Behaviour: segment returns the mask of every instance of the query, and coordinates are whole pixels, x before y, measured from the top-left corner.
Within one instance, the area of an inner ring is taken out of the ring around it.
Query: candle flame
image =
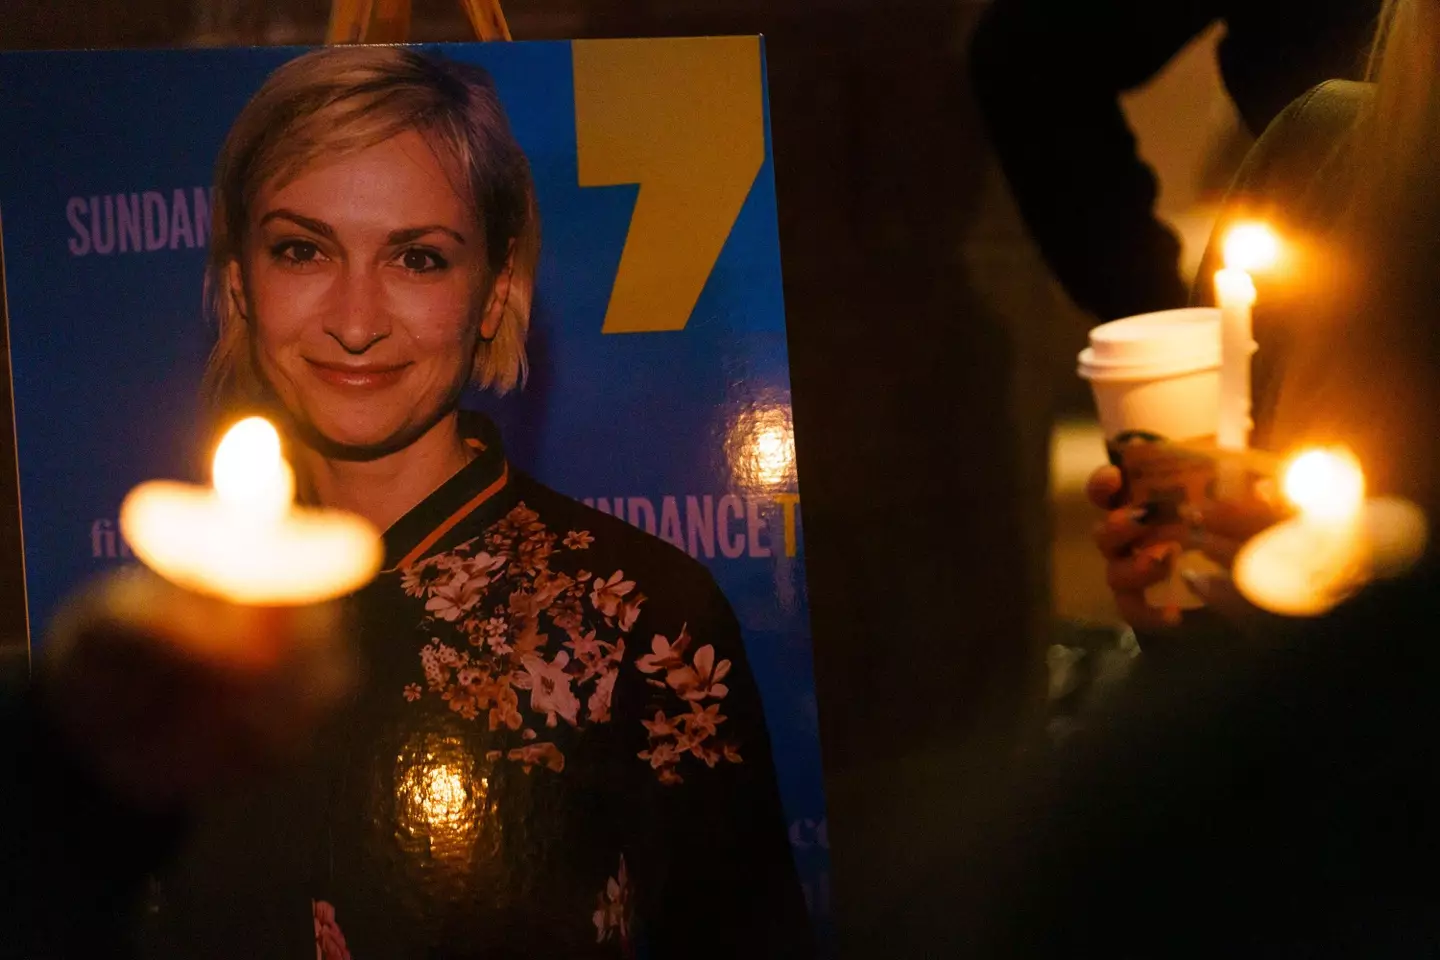
[[[1365,498],[1365,479],[1359,461],[1345,448],[1335,447],[1303,451],[1293,459],[1284,471],[1282,485],[1285,496],[1306,516],[1321,521],[1344,521],[1356,517],[1362,509]]]
[[[213,485],[217,496],[222,502],[255,518],[278,517],[289,508],[294,496],[294,476],[283,455],[278,433],[268,421],[260,417],[250,417],[237,423],[225,434],[216,451],[212,467]]]
[[[1226,267],[1251,272],[1269,269],[1274,266],[1279,256],[1279,242],[1273,231],[1263,223],[1242,223],[1235,226],[1227,233],[1223,245],[1223,254]]]

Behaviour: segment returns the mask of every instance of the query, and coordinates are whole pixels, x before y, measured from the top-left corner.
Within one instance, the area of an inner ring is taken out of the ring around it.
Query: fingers
[[[1107,564],[1107,579],[1121,616],[1133,629],[1150,632],[1178,626],[1181,620],[1181,612],[1176,606],[1156,607],[1147,602],[1146,593],[1148,588],[1169,579],[1180,552],[1179,545],[1172,542],[1147,545],[1137,550],[1129,557],[1114,560]]]
[[[1234,539],[1216,534],[1206,529],[1189,531],[1184,540],[1185,548],[1199,551],[1216,563],[1227,568],[1232,567],[1236,556],[1245,543],[1245,539]]]
[[[1107,582],[1112,592],[1131,591],[1143,592],[1148,587],[1164,581],[1170,574],[1174,560],[1179,552],[1179,545],[1174,543],[1161,543],[1147,546],[1134,551],[1131,555],[1111,560],[1106,566]]]
[[[1114,510],[1118,505],[1116,500],[1123,488],[1123,479],[1120,469],[1107,465],[1099,468],[1090,475],[1086,485],[1086,495],[1090,502],[1102,510]]]
[[[1134,591],[1115,591],[1114,595],[1120,617],[1137,632],[1154,632],[1179,626],[1181,619],[1181,612],[1177,607],[1155,608],[1147,603],[1143,590]]]
[[[1139,549],[1182,542],[1188,532],[1184,526],[1174,523],[1156,524],[1150,521],[1151,511],[1143,507],[1114,510],[1093,528],[1092,536],[1097,548],[1106,559],[1111,561],[1129,556]]]
[[[1259,499],[1217,500],[1201,504],[1199,512],[1199,524],[1209,534],[1219,538],[1242,543],[1275,523],[1280,517],[1280,512],[1274,507]]]
[[[1098,549],[1107,560],[1113,560],[1127,555],[1135,546],[1139,540],[1151,532],[1141,523],[1146,511],[1142,508],[1127,508],[1113,511],[1093,528],[1093,539]]]

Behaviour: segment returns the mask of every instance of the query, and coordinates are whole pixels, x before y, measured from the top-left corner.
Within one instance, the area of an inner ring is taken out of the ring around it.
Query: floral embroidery
[[[312,912],[314,929],[316,960],[352,960],[343,934],[337,922],[335,909],[330,903],[323,901],[312,901]]]
[[[648,599],[620,569],[605,574],[557,569],[551,564],[569,554],[555,552],[558,541],[566,551],[588,550],[596,541],[591,532],[570,530],[562,540],[522,502],[484,532],[447,552],[423,560],[402,572],[401,585],[406,595],[423,602],[428,642],[418,651],[424,683],[409,683],[404,698],[412,703],[433,695],[466,720],[485,720],[489,730],[505,737],[520,736],[486,755],[520,764],[527,773],[538,766],[560,773],[566,760],[553,735],[540,742],[536,730],[582,729],[611,721],[615,687],[626,656],[626,640]],[[679,765],[689,756],[713,768],[721,759],[742,762],[735,744],[721,741],[718,731],[726,719],[719,706],[729,691],[723,681],[732,667],[707,644],[690,653],[691,638],[686,627],[672,643],[660,634],[633,664],[657,691],[655,721],[645,721],[649,748],[639,753],[665,785],[683,782]]]
[[[597,908],[592,916],[597,933],[596,943],[602,943],[614,939],[619,942],[623,956],[632,956],[631,933],[632,918],[631,907],[632,892],[624,857],[622,854],[616,876],[607,879],[604,890],[597,896]]]
[[[718,741],[718,727],[728,719],[721,714],[718,702],[703,707],[704,700],[723,700],[730,691],[720,681],[730,672],[731,662],[725,659],[716,663],[713,645],[699,647],[688,663],[685,656],[691,642],[687,627],[682,629],[674,643],[658,634],[652,639],[652,652],[639,658],[635,665],[645,674],[665,673],[664,681],[651,680],[651,685],[668,688],[689,704],[689,712],[669,716],[662,710],[656,712],[653,720],[642,721],[649,734],[649,748],[639,753],[639,759],[648,760],[662,783],[677,784],[684,781],[677,768],[687,753],[713,768],[722,758],[733,763],[742,762],[737,745],[730,741]]]
[[[420,565],[406,570],[402,575],[401,585],[404,592],[407,596],[416,598],[425,596],[429,588],[442,574],[442,568],[437,565]]]
[[[608,721],[616,677],[624,658],[624,634],[633,626],[644,598],[618,569],[606,579],[597,605],[589,571],[564,572],[550,568],[558,537],[522,503],[485,532],[450,551],[415,564],[402,574],[402,587],[408,596],[423,600],[431,638],[419,652],[424,683],[407,685],[405,697],[413,702],[429,692],[466,720],[485,719],[491,731],[520,734],[521,746],[491,753],[522,765],[527,772],[537,765],[557,772],[563,769],[564,756],[556,742],[538,742],[534,726],[555,729]],[[564,544],[569,550],[586,549],[595,541],[589,531],[570,531]]]
[[[565,763],[564,756],[553,743],[538,743],[512,749],[508,754],[508,759],[521,763],[525,772],[529,773],[534,765],[541,764],[555,772],[559,772],[563,770]]]
[[[623,599],[635,589],[635,582],[623,580],[623,571],[617,571],[607,580],[602,581],[597,578],[593,586],[590,599],[595,608],[601,612],[607,619],[614,619],[619,612]]]
[[[571,677],[564,671],[569,662],[569,655],[562,650],[549,663],[537,655],[526,656],[522,662],[526,673],[514,675],[514,685],[531,691],[531,709],[546,714],[546,726],[552,728],[557,725],[557,716],[562,717],[572,726],[576,725],[580,703],[571,690]]]
[[[481,553],[445,571],[445,576],[431,581],[426,590],[430,595],[425,609],[443,620],[454,622],[471,609],[480,599],[491,581],[490,575],[496,568],[505,564],[506,557],[495,558],[486,553]]]

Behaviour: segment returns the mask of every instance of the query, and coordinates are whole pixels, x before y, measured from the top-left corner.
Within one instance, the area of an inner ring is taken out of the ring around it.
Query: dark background
[[[1047,443],[1052,413],[1086,402],[1072,365],[1087,325],[1055,288],[1026,240],[987,148],[966,83],[965,40],[983,3],[962,0],[507,0],[506,11],[516,39],[765,33],[799,462],[834,874],[833,906],[843,947],[867,940],[877,891],[893,887],[912,856],[989,781],[1009,745],[1044,706],[1043,652],[1049,641]],[[129,0],[125,4],[53,0],[5,0],[0,6],[0,49],[320,42],[329,4],[312,0]],[[24,676],[23,587],[17,564],[0,579],[0,627],[14,675]],[[469,40],[468,25],[451,0],[415,0],[414,40]],[[12,437],[0,429],[0,492],[11,505],[0,523],[0,557],[19,557]]]

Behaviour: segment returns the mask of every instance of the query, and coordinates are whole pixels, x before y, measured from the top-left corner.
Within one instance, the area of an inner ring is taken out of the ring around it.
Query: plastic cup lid
[[[1099,325],[1089,332],[1090,346],[1079,354],[1079,375],[1088,380],[1130,380],[1163,378],[1217,368],[1221,365],[1221,311],[1215,308],[1187,308],[1134,316]]]

